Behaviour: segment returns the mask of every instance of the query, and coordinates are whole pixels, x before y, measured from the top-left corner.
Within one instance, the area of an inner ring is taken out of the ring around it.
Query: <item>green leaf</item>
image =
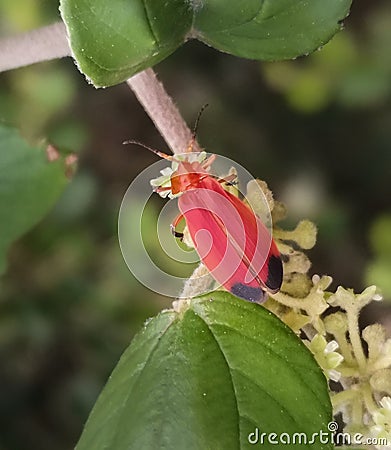
[[[185,449],[236,449],[252,448],[247,437],[258,428],[260,433],[305,433],[309,436],[322,430],[326,433],[332,414],[326,379],[308,350],[292,331],[271,313],[262,307],[239,299],[225,292],[215,292],[193,300],[181,311],[166,310],[147,323],[123,355],[100,396],[90,416],[76,450]],[[321,444],[317,441],[310,447],[323,450],[332,448],[331,444]],[[268,450],[281,447],[265,442],[261,447]],[[310,448],[291,444],[283,448]]]
[[[265,60],[276,60],[296,57],[313,51],[328,41],[340,28],[340,23],[347,15],[352,0],[242,0],[228,3],[223,0],[205,0],[201,1],[179,0],[111,0],[108,4],[107,0],[61,0],[60,10],[68,31],[72,51],[80,69],[96,86],[106,86],[118,83],[164,59],[189,38],[194,37],[220,50],[242,57]]]
[[[106,86],[116,84],[126,79],[132,75],[162,60],[176,49],[185,39],[186,33],[190,30],[192,18],[192,11],[188,2],[180,0],[161,1],[157,0],[100,0],[62,0],[60,8],[63,19],[67,26],[72,50],[81,71],[97,86]]]
[[[205,0],[204,5],[196,15],[194,26],[197,30],[197,37],[215,48],[242,57],[264,60],[278,60],[296,57],[313,51],[328,42],[331,38],[340,28],[340,23],[348,13],[351,0],[243,0],[231,3],[229,9],[225,0]]]
[[[66,185],[67,181],[65,174],[64,164],[59,160],[49,162],[44,149],[31,146],[21,138],[16,130],[0,125],[0,221],[1,225],[0,242],[0,275],[6,268],[6,253],[10,244],[35,225],[49,210],[54,204]]]

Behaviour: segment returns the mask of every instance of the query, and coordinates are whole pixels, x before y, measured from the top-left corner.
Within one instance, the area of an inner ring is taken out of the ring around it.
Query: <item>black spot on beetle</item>
[[[170,229],[172,234],[173,234],[173,236],[181,240],[182,242],[184,235],[184,233],[176,231],[175,227],[172,225],[170,225]]]
[[[233,294],[239,297],[252,302],[261,303],[266,299],[266,294],[264,290],[260,288],[248,286],[242,283],[235,283],[230,290]]]
[[[265,284],[267,288],[274,293],[279,291],[281,287],[283,276],[283,268],[281,258],[273,255],[271,255],[268,261],[268,276]]]

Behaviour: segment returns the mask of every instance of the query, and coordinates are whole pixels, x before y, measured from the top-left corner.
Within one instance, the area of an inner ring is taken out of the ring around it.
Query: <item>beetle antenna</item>
[[[143,143],[135,140],[128,140],[121,143],[124,145],[133,144],[138,145],[148,150],[162,158],[169,160],[173,160],[173,156],[167,155],[167,154],[155,149],[154,149]]]
[[[206,102],[201,108],[196,119],[193,129],[192,134],[192,136],[187,149],[186,152],[192,152],[192,151],[196,138],[197,131],[200,119],[201,116],[204,111],[209,105]]]

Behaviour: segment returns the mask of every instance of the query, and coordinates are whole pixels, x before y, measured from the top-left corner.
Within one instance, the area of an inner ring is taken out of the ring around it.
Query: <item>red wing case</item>
[[[223,286],[235,295],[253,302],[262,302],[265,298],[265,291],[275,293],[281,288],[283,273],[282,264],[279,252],[267,228],[248,206],[238,198],[223,189],[219,182],[211,177],[205,177],[198,184],[197,188],[185,191],[179,199],[179,207],[186,220],[187,226],[199,256],[214,278]]]

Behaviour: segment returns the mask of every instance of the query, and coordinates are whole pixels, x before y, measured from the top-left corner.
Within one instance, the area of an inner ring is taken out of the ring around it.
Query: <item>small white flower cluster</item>
[[[315,358],[318,363],[323,369],[328,378],[334,381],[338,382],[341,377],[341,373],[335,369],[342,363],[344,358],[341,354],[335,351],[339,348],[339,344],[334,340],[327,342],[324,336],[320,334],[316,334],[314,338],[310,342],[306,341],[305,342],[307,346],[311,351],[314,355]]]
[[[383,438],[389,444],[374,446],[380,450],[391,450],[391,339],[386,339],[384,328],[378,324],[370,325],[360,332],[358,321],[360,312],[369,302],[383,300],[375,286],[368,287],[361,293],[355,294],[352,290],[339,287],[334,293],[327,290],[332,282],[332,277],[314,275],[311,279],[308,274],[311,263],[303,251],[314,246],[316,241],[316,228],[310,221],[301,221],[293,231],[285,231],[274,224],[285,217],[285,207],[274,200],[265,183],[259,182],[269,203],[274,223],[273,235],[284,259],[284,282],[280,292],[271,296],[264,305],[273,312],[299,335],[305,334],[308,338],[303,341],[311,351],[328,379],[339,383],[343,390],[337,393],[330,392],[335,413],[342,412],[346,432],[353,433],[358,432],[367,437]],[[325,315],[330,306],[340,308],[337,312]],[[368,352],[364,351],[362,340],[366,341]]]

